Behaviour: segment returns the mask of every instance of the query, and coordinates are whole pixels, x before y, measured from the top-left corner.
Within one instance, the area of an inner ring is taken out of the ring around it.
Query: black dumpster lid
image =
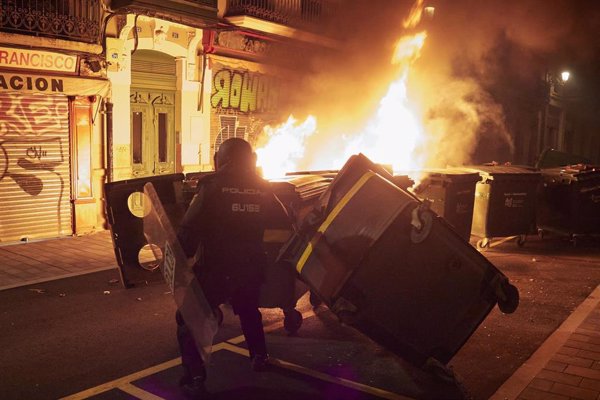
[[[312,185],[324,182],[329,182],[333,179],[326,176],[318,175],[301,174],[297,175],[289,175],[282,178],[276,178],[269,181],[273,184],[282,184],[288,186],[292,186],[296,188],[302,187],[308,185]]]
[[[438,179],[446,181],[479,181],[481,178],[479,173],[480,172],[462,168],[427,168],[418,172],[422,174],[423,179]]]
[[[536,164],[536,168],[541,169],[558,167],[571,165],[576,164],[588,164],[592,162],[589,159],[583,156],[560,151],[554,149],[548,148],[543,151],[538,158]]]
[[[301,175],[292,175],[281,178],[270,180],[271,186],[274,192],[278,195],[298,196],[299,199],[304,200],[320,196],[329,185],[333,178],[317,175],[299,174]]]
[[[599,178],[600,176],[600,166],[588,164],[579,164],[577,165],[571,165],[562,167],[548,168],[540,170],[544,180],[561,179],[572,181],[576,181]]]
[[[337,174],[340,170],[306,170],[304,171],[300,171],[288,172],[287,171],[286,176],[310,175],[314,175],[325,176],[333,174]]]
[[[176,174],[171,174],[151,176],[145,177],[135,178],[117,181],[109,182],[104,185],[107,190],[114,190],[115,188],[135,186],[143,187],[145,183],[149,182],[176,181],[183,181],[184,177],[183,173],[174,173]]]
[[[532,167],[525,166],[503,165],[491,165],[487,164],[485,165],[465,166],[464,169],[468,171],[473,171],[479,173],[483,180],[488,179],[490,180],[495,179],[539,179],[541,173]]]

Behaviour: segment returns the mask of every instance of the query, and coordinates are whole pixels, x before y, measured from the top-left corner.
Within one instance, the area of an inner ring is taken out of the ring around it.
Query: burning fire
[[[304,155],[304,143],[306,138],[314,134],[317,128],[317,123],[315,117],[309,116],[302,124],[297,124],[297,120],[292,116],[283,124],[274,128],[268,125],[263,129],[263,133],[256,151],[257,157],[257,165],[262,169],[264,177],[269,178],[283,177],[286,172],[297,170],[298,161],[300,161]],[[261,141],[267,142],[261,147]]]
[[[421,32],[416,34],[404,36],[397,42],[391,62],[399,67],[398,80],[391,83],[385,96],[381,99],[378,110],[363,131],[344,135],[340,145],[328,152],[327,159],[316,160],[308,169],[339,169],[352,154],[363,153],[373,161],[383,164],[391,165],[395,171],[418,170],[421,166],[414,154],[416,149],[423,137],[423,130],[420,122],[410,109],[406,84],[408,78],[410,65],[420,57],[420,51],[427,37],[426,32]],[[298,164],[304,154],[305,140],[317,132],[317,122],[315,117],[310,116],[303,122],[299,124],[291,115],[285,124],[275,127],[266,126],[257,148],[257,164],[261,167],[266,178],[272,178],[284,176],[286,172],[298,170]],[[414,27],[420,20],[423,0],[417,0],[409,16],[404,23],[404,27]]]

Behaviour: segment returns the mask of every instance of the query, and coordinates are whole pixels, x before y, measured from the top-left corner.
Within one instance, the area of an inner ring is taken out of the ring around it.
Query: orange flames
[[[398,67],[398,79],[391,83],[385,96],[381,99],[377,112],[367,124],[365,129],[360,132],[345,134],[337,147],[328,149],[327,159],[316,160],[308,169],[339,169],[352,154],[363,153],[373,161],[383,164],[391,165],[395,171],[419,169],[422,165],[413,153],[423,137],[423,131],[421,123],[411,110],[407,93],[406,83],[408,78],[410,65],[419,58],[421,49],[427,37],[426,31],[412,35],[404,36],[397,42],[391,62]],[[257,148],[257,162],[266,178],[282,177],[287,172],[298,170],[298,162],[302,160],[307,139],[317,131],[317,121],[312,115],[300,124],[290,116],[287,122],[277,127],[266,126]],[[421,18],[423,0],[417,0],[409,16],[404,22],[405,27],[414,27]]]

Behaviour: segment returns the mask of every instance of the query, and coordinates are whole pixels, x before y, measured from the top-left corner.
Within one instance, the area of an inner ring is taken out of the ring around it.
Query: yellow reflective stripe
[[[333,221],[350,200],[371,177],[375,176],[375,173],[368,171],[359,179],[337,204],[332,211],[318,229],[317,232],[323,233],[326,231]],[[307,244],[307,245],[297,264],[296,269],[300,274],[305,264],[317,243],[314,238]]]

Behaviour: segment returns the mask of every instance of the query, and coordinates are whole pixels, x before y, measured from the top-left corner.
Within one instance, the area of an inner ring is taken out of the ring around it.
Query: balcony
[[[334,3],[330,0],[229,0],[225,15],[226,18],[235,17],[251,17],[274,23],[296,28],[306,29],[312,31],[316,31],[319,24],[323,19],[331,16],[334,10]]]
[[[217,4],[218,0],[112,0],[110,6],[112,10],[119,13],[123,12],[147,15],[173,22],[179,23],[193,27],[202,28],[217,22]]]
[[[62,39],[93,44],[99,44],[101,39],[101,23],[102,19],[101,0],[0,0],[0,31],[4,32],[27,35]]]

